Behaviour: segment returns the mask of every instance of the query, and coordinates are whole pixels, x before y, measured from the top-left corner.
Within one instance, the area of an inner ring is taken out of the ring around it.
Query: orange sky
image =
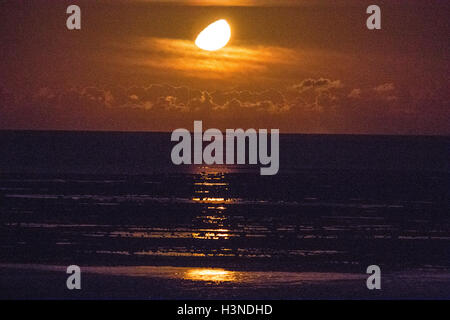
[[[448,49],[448,3],[434,1],[432,5],[420,1],[378,2],[382,9],[382,30],[370,31],[365,27],[365,9],[369,3],[364,1],[290,1],[288,7],[273,1],[236,1],[234,6],[224,5],[224,1],[217,1],[218,6],[203,6],[203,1],[180,1],[176,4],[157,1],[22,1],[6,0],[1,5],[0,30],[2,38],[0,69],[0,129],[116,130],[147,131],[170,131],[179,127],[191,128],[194,120],[204,120],[205,126],[223,128],[279,128],[281,132],[324,133],[449,134]],[[194,40],[198,33],[212,21],[226,18],[232,29],[232,37],[228,46],[216,52],[207,52],[195,47]],[[79,4],[82,10],[82,30],[69,32],[65,27],[65,8],[72,3]]]

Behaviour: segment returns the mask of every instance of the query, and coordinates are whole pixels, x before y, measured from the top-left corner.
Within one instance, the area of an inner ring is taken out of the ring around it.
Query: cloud
[[[348,95],[349,99],[350,98],[356,99],[361,98],[361,91],[362,93],[361,89],[357,88],[356,88],[352,90],[351,91]]]
[[[379,85],[374,88],[375,91],[381,93],[393,91],[395,88],[394,84],[392,83],[385,83],[380,85]]]
[[[276,46],[258,46],[235,44],[230,44],[218,51],[210,52],[197,48],[193,41],[177,39],[153,38],[139,38],[130,43],[116,45],[111,59],[113,64],[118,64],[130,68],[138,68],[140,72],[155,73],[164,75],[169,73],[173,76],[201,79],[208,79],[223,80],[232,78],[245,80],[249,77],[263,77],[270,76],[272,69],[286,68],[299,63],[298,51]]]
[[[440,113],[427,112],[423,107],[431,104],[435,107],[445,108],[448,103],[448,96],[443,89],[431,90],[423,90],[421,94],[402,91],[393,83],[384,83],[374,86],[359,86],[353,89],[338,79],[308,78],[295,85],[288,85],[284,88],[257,90],[243,90],[238,88],[231,90],[203,90],[182,86],[175,86],[167,84],[154,84],[147,86],[122,87],[118,86],[71,88],[66,89],[45,87],[39,88],[29,95],[15,94],[5,89],[0,90],[0,128],[90,130],[139,130],[170,131],[178,127],[190,127],[194,120],[204,120],[211,127],[225,128],[244,127],[279,128],[283,131],[295,132],[384,133],[401,132],[413,132],[418,128],[427,132],[448,132],[448,111],[447,118]]]
[[[312,90],[321,91],[333,89],[342,87],[341,81],[339,80],[332,80],[324,78],[320,78],[318,79],[307,79],[303,80],[300,84],[295,85],[292,87],[300,92],[303,92],[312,89]]]

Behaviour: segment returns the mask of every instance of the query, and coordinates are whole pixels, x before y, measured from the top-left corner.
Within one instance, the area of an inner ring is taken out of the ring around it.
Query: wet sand
[[[309,299],[450,299],[450,273],[445,270],[413,270],[405,272],[382,274],[382,290],[368,290],[366,286],[366,275],[354,273],[302,272],[235,271],[213,268],[195,268],[162,266],[82,267],[81,290],[67,290],[66,285],[67,275],[63,266],[16,264],[1,264],[0,269],[0,299],[7,299],[211,299],[284,299],[288,300]]]

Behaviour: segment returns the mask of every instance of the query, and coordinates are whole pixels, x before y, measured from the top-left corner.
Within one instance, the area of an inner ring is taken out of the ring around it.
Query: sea
[[[414,292],[414,297],[429,297],[428,287],[435,287],[435,283],[445,283],[444,288],[433,294],[433,298],[450,298],[450,136],[318,135],[280,134],[280,169],[276,176],[260,176],[260,165],[173,165],[170,155],[174,144],[169,133],[117,132],[18,131],[0,131],[0,258],[2,297],[13,297],[21,278],[9,282],[8,272],[15,274],[21,270],[65,271],[65,266],[77,265],[91,274],[158,279],[176,289],[168,291],[165,285],[150,283],[136,295],[108,287],[106,291],[119,293],[118,297],[137,297],[152,298],[179,297],[222,298],[226,297],[311,298],[330,297],[321,290],[301,291],[302,283],[320,283],[329,285],[333,281],[353,281],[349,288],[361,285],[360,292],[366,291],[367,266],[375,265],[397,282],[399,278],[410,279],[406,286],[397,286],[389,297],[402,297],[401,291]],[[432,279],[418,287],[417,282],[427,278]],[[212,289],[198,293],[197,288]],[[337,292],[332,298],[341,297]]]

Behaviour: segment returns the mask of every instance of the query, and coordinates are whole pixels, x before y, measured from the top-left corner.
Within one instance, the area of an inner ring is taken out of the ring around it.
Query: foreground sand
[[[277,272],[231,271],[220,269],[139,266],[129,267],[82,267],[82,289],[69,291],[66,287],[67,274],[64,266],[13,264],[1,264],[0,269],[0,299],[7,299],[406,299],[450,299],[450,273],[443,270],[418,270],[399,273],[384,274],[382,280],[382,290],[370,291],[366,288],[364,274],[298,272]]]

